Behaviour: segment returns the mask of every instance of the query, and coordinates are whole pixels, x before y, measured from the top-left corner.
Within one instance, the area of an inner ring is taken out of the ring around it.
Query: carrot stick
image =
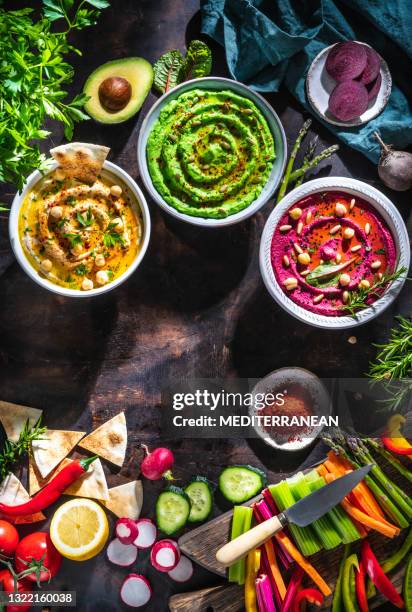
[[[320,464],[316,469],[319,475],[319,476],[324,477],[328,472],[328,471],[324,464]]]
[[[358,531],[361,538],[364,538],[368,535],[368,531],[363,524],[351,517],[351,519]],[[327,473],[324,478],[327,483],[331,482],[335,480],[336,476],[330,473]]]
[[[305,558],[294,545],[290,539],[281,531],[274,535],[278,542],[280,542],[290,555],[296,562],[308,575],[318,587],[325,597],[331,595],[331,589],[317,571]]]
[[[274,549],[272,540],[270,540],[265,543],[265,548],[268,562],[271,573],[275,582],[280,596],[283,602],[286,592],[286,587],[277,562],[276,555]]]
[[[354,506],[350,503],[347,497],[341,501],[341,505],[346,512],[352,517],[359,522],[369,527],[390,538],[396,537],[400,533],[400,529],[392,525],[385,523],[381,522],[374,518],[369,516]]]

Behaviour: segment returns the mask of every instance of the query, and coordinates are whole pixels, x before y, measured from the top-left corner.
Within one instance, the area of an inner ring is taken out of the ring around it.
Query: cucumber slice
[[[213,501],[212,491],[209,483],[207,479],[201,476],[197,476],[185,489],[185,493],[189,496],[191,504],[191,508],[188,521],[192,523],[206,520],[212,511]]]
[[[156,519],[157,525],[162,532],[168,535],[173,535],[185,525],[189,516],[191,507],[189,498],[185,492],[180,488],[174,486],[170,486],[159,495],[156,504]]]
[[[265,473],[258,469],[248,465],[246,466],[234,466],[226,468],[222,471],[219,477],[219,488],[224,497],[229,501],[235,504],[243,503],[259,493],[266,485],[267,480]]]

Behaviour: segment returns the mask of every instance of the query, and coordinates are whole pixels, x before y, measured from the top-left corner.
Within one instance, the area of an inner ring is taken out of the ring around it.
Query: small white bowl
[[[325,48],[315,57],[308,71],[306,82],[306,90],[308,99],[312,107],[319,116],[325,121],[333,125],[345,127],[359,126],[364,124],[374,118],[382,112],[388,101],[391,93],[392,85],[392,78],[386,61],[380,56],[381,63],[380,72],[382,79],[380,89],[375,99],[371,100],[366,111],[359,117],[350,121],[341,121],[334,117],[328,110],[329,98],[337,83],[327,72],[325,66],[328,53],[337,43],[335,44]],[[355,41],[365,46],[369,46],[365,42]]]
[[[267,203],[274,194],[283,174],[287,156],[287,143],[283,127],[278,116],[272,107],[262,96],[241,83],[230,79],[217,77],[207,77],[188,81],[181,84],[162,96],[152,107],[141,125],[137,146],[137,159],[141,178],[152,199],[169,214],[178,219],[194,225],[205,227],[220,227],[235,224],[251,216]],[[190,89],[199,89],[222,90],[229,89],[251,100],[263,114],[274,137],[276,156],[271,173],[266,184],[256,200],[239,212],[221,219],[214,219],[191,216],[180,212],[164,200],[154,187],[147,164],[146,147],[148,139],[153,127],[165,105]]]
[[[128,269],[120,276],[106,285],[87,291],[71,289],[59,286],[42,276],[36,271],[27,258],[20,241],[18,229],[20,209],[26,196],[35,186],[41,180],[58,167],[55,161],[50,167],[50,171],[44,174],[36,170],[29,176],[21,193],[17,193],[12,204],[9,217],[9,233],[11,245],[16,258],[20,265],[30,278],[45,289],[66,297],[87,298],[106,293],[116,288],[132,275],[143,259],[149,243],[151,228],[150,214],[146,200],[141,190],[132,178],[118,166],[105,160],[102,174],[112,180],[118,178],[126,186],[133,198],[137,212],[141,212],[143,223],[143,229],[141,247],[135,259]]]
[[[328,177],[309,181],[294,189],[282,199],[272,212],[267,221],[261,238],[260,249],[260,269],[265,284],[270,294],[279,305],[287,312],[305,323],[324,329],[346,329],[356,327],[373,319],[382,313],[396,298],[403,286],[409,269],[410,259],[410,247],[408,235],[404,222],[399,212],[392,202],[378,190],[363,182],[351,178],[339,177]],[[391,284],[381,297],[370,306],[358,312],[355,318],[349,315],[341,316],[328,316],[316,314],[298,305],[287,296],[278,282],[273,271],[271,260],[271,242],[276,227],[282,217],[289,208],[303,198],[315,193],[334,190],[345,192],[352,196],[361,197],[380,213],[390,229],[394,239],[397,252],[397,268],[405,268],[406,272]]]
[[[252,391],[253,396],[258,393],[268,394],[276,390],[283,389],[287,391],[288,384],[293,383],[299,384],[307,390],[313,399],[313,413],[318,416],[322,416],[329,417],[331,413],[331,403],[329,395],[321,380],[313,373],[305,369],[298,367],[286,367],[274,371],[268,374],[255,385]],[[321,424],[313,430],[310,436],[282,443],[277,442],[262,428],[257,423],[254,428],[259,437],[268,445],[275,449],[290,452],[298,452],[311,445],[324,428]],[[252,416],[260,413],[252,405],[248,414]],[[280,414],[283,410],[279,408]]]

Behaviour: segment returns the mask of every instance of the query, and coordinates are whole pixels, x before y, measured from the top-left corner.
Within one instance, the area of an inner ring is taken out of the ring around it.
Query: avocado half
[[[151,64],[143,58],[137,57],[131,57],[107,62],[100,66],[90,74],[84,86],[83,92],[90,97],[84,106],[87,113],[98,122],[106,124],[112,124],[124,122],[133,116],[141,107],[150,90],[153,80],[153,70]]]

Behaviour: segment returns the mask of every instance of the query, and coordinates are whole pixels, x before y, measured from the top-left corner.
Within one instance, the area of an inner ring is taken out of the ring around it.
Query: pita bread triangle
[[[58,430],[47,430],[43,438],[32,442],[32,447],[33,457],[37,468],[42,478],[46,478],[50,473],[70,452],[85,435],[85,432]]]
[[[50,150],[51,154],[65,174],[67,178],[74,178],[89,184],[93,184],[100,173],[105,160],[110,150],[109,148],[101,145],[74,142],[61,145]]]
[[[73,460],[66,458],[45,478],[42,477],[32,457],[30,457],[29,460],[28,478],[29,484],[29,492],[31,496],[35,495],[41,489],[65,467]]]
[[[4,428],[8,439],[15,442],[19,439],[19,436],[27,421],[32,427],[42,415],[42,410],[21,405],[19,405],[0,400],[0,421]]]
[[[8,505],[18,505],[27,502],[30,498],[28,493],[18,478],[14,474],[9,473],[0,485],[0,498],[2,502]],[[42,513],[40,512],[35,514],[19,517],[6,517],[8,521],[17,524],[23,524],[37,522],[43,520],[47,517]]]
[[[64,494],[102,500],[109,500],[109,494],[103,467],[99,459],[96,459],[89,467],[88,471],[68,487],[64,492]]]
[[[109,500],[101,503],[119,518],[125,517],[135,520],[139,518],[143,502],[143,489],[141,481],[137,480],[109,489]]]
[[[99,427],[86,437],[84,437],[79,446],[99,456],[120,467],[122,466],[125,458],[127,443],[127,429],[125,415],[123,411]]]

